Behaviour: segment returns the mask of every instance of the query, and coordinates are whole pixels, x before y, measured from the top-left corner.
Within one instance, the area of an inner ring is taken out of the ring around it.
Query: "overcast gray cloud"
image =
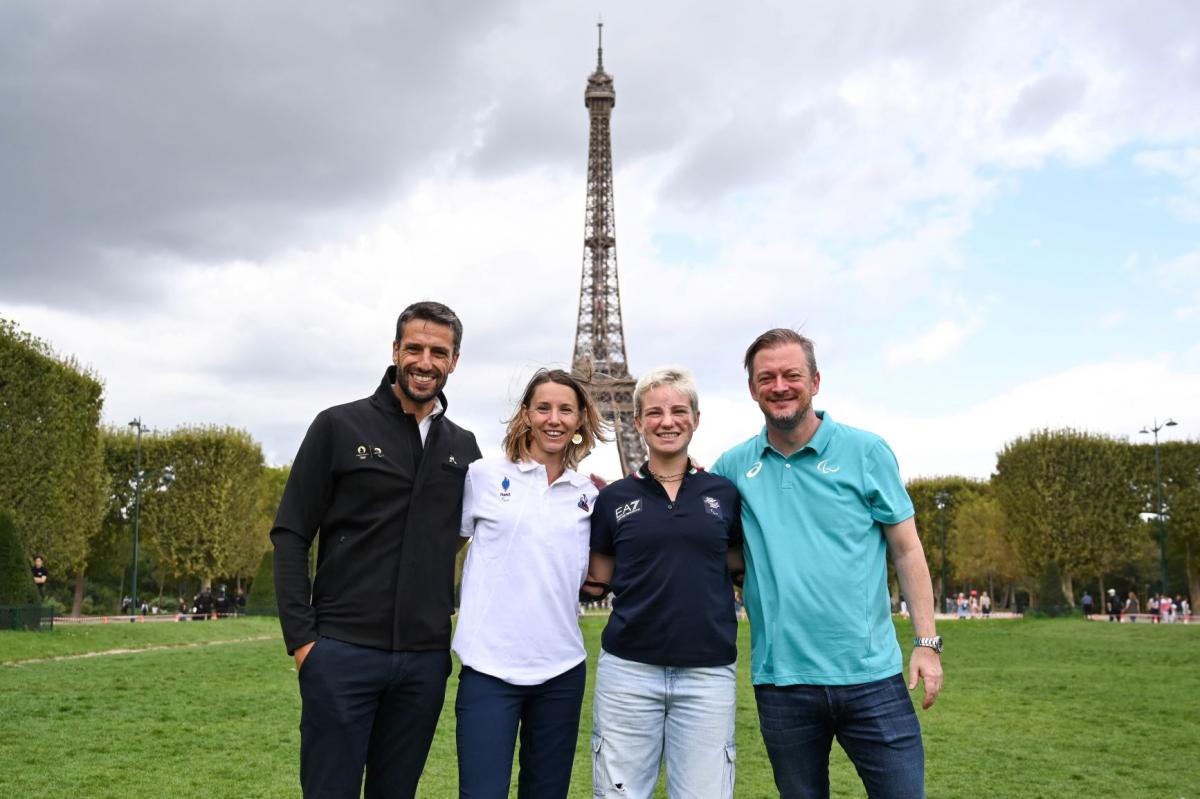
[[[348,218],[391,197],[440,152],[467,134],[482,86],[463,70],[465,55],[503,13],[501,5],[487,2],[342,4],[279,2],[187,4],[148,1],[99,3],[11,2],[0,5],[0,170],[5,182],[0,228],[0,288],[11,298],[45,297],[50,286],[67,302],[98,295],[110,303],[170,257],[202,262],[261,258],[284,247],[302,247],[351,230]]]

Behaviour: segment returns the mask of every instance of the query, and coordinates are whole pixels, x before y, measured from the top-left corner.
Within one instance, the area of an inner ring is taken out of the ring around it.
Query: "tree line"
[[[17,545],[28,564],[36,553],[46,560],[58,589],[69,585],[71,611],[114,609],[131,587],[126,581],[132,564],[132,520],[137,478],[137,437],[133,429],[100,425],[104,389],[99,377],[7,320],[0,319],[0,464],[0,512],[9,520]],[[268,532],[288,469],[266,467],[260,446],[246,431],[220,426],[188,426],[165,432],[146,432],[141,437],[141,464],[139,581],[141,596],[191,596],[193,590],[219,580],[238,583],[255,573],[269,544]],[[31,579],[27,566],[22,574],[5,574],[5,582]],[[155,479],[169,468],[175,479],[167,486]]]
[[[1037,430],[1008,443],[998,455],[995,471],[987,481],[952,476],[916,479],[908,483],[938,596],[973,587],[985,589],[1009,605],[1016,590],[1026,591],[1036,603],[1040,583],[1048,572],[1058,573],[1063,593],[1073,605],[1085,589],[1096,592],[1097,606],[1106,589],[1187,593],[1194,599],[1200,595],[1200,442],[1168,442],[1160,444],[1163,519],[1167,532],[1168,584],[1161,586],[1157,491],[1153,444],[1131,442],[1073,429]],[[943,557],[947,584],[942,585]]]

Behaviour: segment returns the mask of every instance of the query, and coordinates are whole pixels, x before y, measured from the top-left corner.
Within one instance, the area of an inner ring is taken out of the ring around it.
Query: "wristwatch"
[[[930,637],[916,637],[914,640],[914,647],[924,647],[931,648],[940,655],[944,647],[944,642],[942,636],[934,636]]]

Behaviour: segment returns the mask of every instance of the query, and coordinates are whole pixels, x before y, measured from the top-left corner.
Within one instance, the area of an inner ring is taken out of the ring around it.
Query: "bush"
[[[250,586],[246,609],[247,615],[278,616],[273,574],[273,550],[269,549],[263,555],[258,569]]]
[[[17,539],[16,532],[11,516],[6,512],[0,511],[0,605],[39,605],[39,595],[32,579],[31,566],[23,549]]]
[[[1049,617],[1065,616],[1070,614],[1071,608],[1063,592],[1061,572],[1056,562],[1051,561],[1044,570],[1038,593],[1035,615]]]

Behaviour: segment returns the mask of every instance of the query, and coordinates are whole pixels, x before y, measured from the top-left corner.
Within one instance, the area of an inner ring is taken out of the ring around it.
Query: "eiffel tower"
[[[579,308],[572,365],[576,370],[596,375],[592,390],[593,398],[604,417],[613,425],[623,476],[638,468],[646,458],[645,445],[634,427],[633,390],[636,382],[629,373],[623,330],[617,269],[610,118],[615,102],[613,79],[603,68],[602,23],[598,23],[597,68],[589,77],[584,99],[590,118],[584,246]]]

